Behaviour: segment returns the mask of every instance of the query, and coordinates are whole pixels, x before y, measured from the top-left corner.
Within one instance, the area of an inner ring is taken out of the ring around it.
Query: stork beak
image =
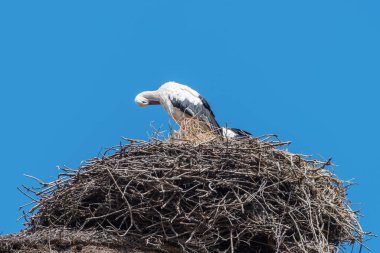
[[[159,101],[155,100],[149,100],[148,104],[151,105],[158,105],[161,103]]]

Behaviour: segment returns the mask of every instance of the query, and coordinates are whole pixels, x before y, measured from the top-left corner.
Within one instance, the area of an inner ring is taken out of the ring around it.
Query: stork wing
[[[159,90],[162,90],[162,93],[167,95],[168,98],[173,106],[189,116],[197,119],[208,124],[213,131],[218,131],[218,133],[222,134],[219,124],[217,122],[209,104],[199,93],[188,86],[173,82],[167,82],[160,87]]]
[[[170,96],[170,100],[173,106],[177,108],[189,116],[200,120],[209,124],[212,130],[216,130],[220,128],[220,127],[215,118],[214,114],[211,109],[208,103],[202,96],[198,95],[197,97],[193,97],[183,96],[179,97],[175,96]]]

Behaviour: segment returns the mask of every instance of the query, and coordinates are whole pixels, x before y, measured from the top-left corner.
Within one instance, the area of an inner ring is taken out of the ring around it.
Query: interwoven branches
[[[28,230],[34,231],[46,228],[94,229],[108,232],[123,237],[135,238],[138,244],[161,249],[167,246],[176,247],[185,252],[332,252],[344,244],[362,243],[364,234],[357,220],[356,213],[349,208],[346,196],[346,185],[327,169],[329,162],[308,161],[305,157],[282,150],[278,147],[287,144],[266,138],[262,139],[247,138],[225,142],[209,142],[198,145],[189,144],[185,142],[139,142],[133,141],[127,145],[115,148],[113,154],[91,160],[77,171],[63,169],[58,181],[47,184],[42,182],[42,187],[36,191],[31,189],[38,197],[36,204],[32,209],[28,222]]]

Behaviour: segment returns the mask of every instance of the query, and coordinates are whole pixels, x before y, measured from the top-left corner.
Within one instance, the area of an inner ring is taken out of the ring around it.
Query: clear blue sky
[[[101,149],[118,144],[122,136],[146,139],[153,119],[156,126],[167,127],[168,117],[161,107],[140,109],[132,101],[138,92],[157,88],[161,83],[171,80],[190,85],[208,99],[220,123],[244,129],[256,135],[276,132],[281,139],[293,141],[290,152],[313,154],[323,159],[332,156],[337,165],[336,172],[341,179],[352,179],[359,184],[348,192],[355,209],[362,209],[364,229],[380,234],[379,142],[380,118],[380,3],[374,0],[264,1],[202,1],[155,0],[144,1],[0,1],[0,108],[1,112],[0,139],[1,176],[0,181],[1,205],[0,212],[0,233],[18,232],[23,224],[15,221],[21,214],[17,208],[28,201],[15,188],[23,183],[31,184],[22,174],[30,174],[48,181],[56,178],[58,164],[77,168],[81,161],[96,156]],[[380,252],[379,239],[368,243],[374,252]]]

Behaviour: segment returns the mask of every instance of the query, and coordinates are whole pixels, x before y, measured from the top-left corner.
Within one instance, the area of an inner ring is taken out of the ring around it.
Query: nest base
[[[95,230],[101,233],[110,234],[124,243],[126,238],[131,242],[140,237],[139,245],[156,250],[176,249],[183,252],[333,252],[346,244],[362,243],[365,235],[357,220],[357,213],[351,210],[346,195],[347,185],[336,177],[329,169],[330,161],[324,162],[310,160],[300,155],[290,153],[280,147],[288,144],[269,137],[259,139],[249,138],[225,142],[217,141],[194,145],[186,142],[147,142],[133,141],[129,144],[108,150],[114,154],[91,160],[78,170],[63,168],[58,180],[50,183],[41,182],[41,187],[37,189],[26,188],[28,194],[35,194],[38,200],[27,215],[27,231],[31,233],[49,229],[67,229],[79,231]]]

